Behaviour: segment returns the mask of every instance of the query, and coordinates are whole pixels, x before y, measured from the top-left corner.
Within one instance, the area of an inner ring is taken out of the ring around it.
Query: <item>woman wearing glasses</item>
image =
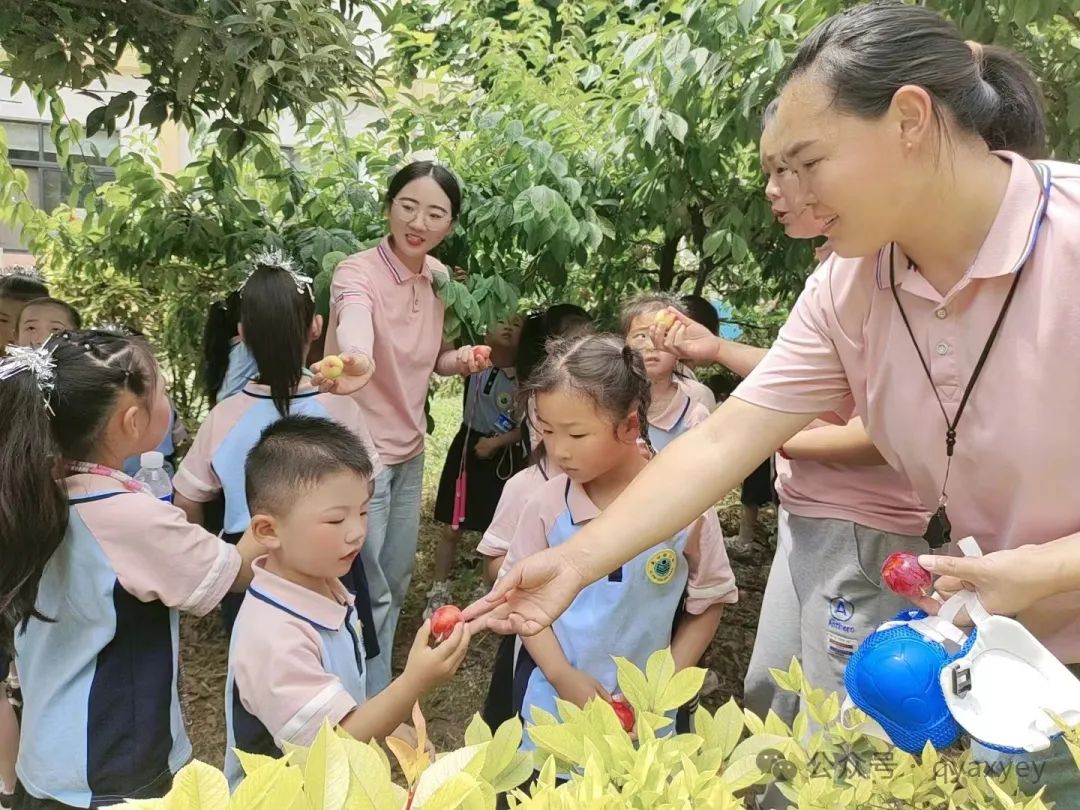
[[[323,391],[352,395],[365,412],[376,449],[386,468],[376,478],[361,561],[367,578],[380,653],[368,669],[368,695],[381,691],[389,682],[394,635],[402,603],[411,580],[417,544],[424,458],[425,402],[431,372],[446,376],[479,373],[491,364],[474,358],[471,345],[457,350],[443,340],[444,304],[435,291],[436,276],[449,274],[443,264],[429,254],[449,235],[458,218],[461,200],[460,185],[449,170],[430,161],[410,163],[394,175],[387,190],[389,233],[377,246],[349,257],[339,265],[332,280],[330,320],[326,338],[327,354],[340,354],[344,364],[343,374],[332,381],[321,374],[321,362],[313,365],[314,381]]]

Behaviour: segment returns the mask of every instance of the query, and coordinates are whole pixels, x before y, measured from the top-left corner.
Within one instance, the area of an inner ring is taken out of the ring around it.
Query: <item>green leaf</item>
[[[648,709],[650,689],[645,675],[632,663],[628,659],[616,656],[612,658],[616,665],[618,682],[620,691],[627,699],[637,712]]]
[[[598,64],[590,64],[580,75],[579,79],[583,88],[588,89],[602,74],[602,70]]]
[[[1013,20],[1016,25],[1022,28],[1025,27],[1034,20],[1039,11],[1039,0],[1016,0],[1013,10]]]
[[[522,743],[522,724],[520,719],[515,716],[501,724],[497,730],[487,752],[485,763],[485,773],[495,775],[500,773],[510,766],[514,755]]]
[[[181,69],[176,88],[176,95],[179,103],[186,103],[190,98],[200,77],[202,65],[202,54],[196,51],[190,56]]]
[[[350,779],[350,763],[342,740],[334,733],[328,722],[324,723],[308,752],[308,756],[304,771],[304,791],[313,807],[323,810],[341,810],[349,791]]]
[[[300,795],[303,788],[301,771],[294,767],[287,767],[288,759],[273,760],[267,756],[258,759],[271,759],[270,763],[261,765],[250,771],[245,763],[246,776],[232,796],[228,805],[229,810],[249,810],[270,801],[281,802],[280,807],[291,807],[293,803]],[[256,755],[244,755],[240,758],[242,763],[250,762]],[[237,751],[238,757],[243,753]]]
[[[156,94],[150,96],[140,112],[139,121],[140,125],[148,126],[156,129],[160,127],[166,119],[168,114],[167,99],[165,95],[161,94]]]
[[[765,0],[742,0],[739,4],[737,12],[737,18],[739,23],[743,28],[748,30],[754,19],[765,3]]]
[[[107,108],[103,106],[94,109],[88,114],[86,122],[86,133],[88,137],[91,137],[101,130],[104,125],[107,112]]]
[[[725,230],[717,230],[709,234],[705,239],[703,243],[702,249],[705,255],[709,257],[718,258],[725,254],[721,252],[721,249],[729,239],[729,232]]]
[[[475,713],[464,733],[464,740],[466,745],[477,745],[484,742],[489,742],[493,739],[491,730],[483,720],[479,713]]]
[[[678,142],[683,143],[688,132],[688,124],[686,120],[677,114],[666,110],[663,114],[664,123],[666,127],[671,134]]]
[[[191,27],[183,31],[177,39],[173,52],[174,62],[181,63],[197,50],[202,43],[205,33],[202,29]]]
[[[695,697],[701,689],[706,672],[705,668],[689,667],[678,672],[672,677],[663,691],[658,697],[655,707],[660,711],[671,711],[677,709],[687,703]]]
[[[229,793],[228,782],[219,770],[195,759],[177,773],[170,792],[171,806],[193,810],[224,810],[229,801]]]
[[[637,62],[641,60],[650,48],[655,44],[657,37],[656,33],[650,33],[633,41],[624,53],[624,67],[628,69],[634,66]]]
[[[580,731],[568,725],[546,725],[542,726],[530,725],[528,733],[538,749],[551,754],[564,761],[572,763],[580,763],[584,756],[584,742]]]
[[[272,75],[273,71],[269,65],[264,63],[256,66],[251,73],[251,81],[255,88],[261,88]]]

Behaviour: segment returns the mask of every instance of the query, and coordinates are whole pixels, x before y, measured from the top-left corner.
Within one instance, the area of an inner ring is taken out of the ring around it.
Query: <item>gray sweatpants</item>
[[[799,658],[808,684],[844,696],[844,670],[849,657],[861,641],[880,624],[913,605],[880,584],[880,568],[886,557],[895,551],[926,553],[927,546],[924,538],[892,534],[840,519],[798,517],[781,508],[778,513],[778,539],[777,548],[764,594],[755,643],[744,685],[744,706],[762,717],[771,709],[790,725],[799,707],[798,697],[779,689],[768,672],[770,668],[787,669],[793,656]]]

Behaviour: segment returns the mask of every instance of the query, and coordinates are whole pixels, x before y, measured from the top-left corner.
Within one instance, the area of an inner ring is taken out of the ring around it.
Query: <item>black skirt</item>
[[[521,442],[499,449],[490,459],[480,459],[475,453],[475,445],[485,436],[474,431],[469,433],[466,448],[466,427],[462,425],[450,446],[442,472],[434,510],[435,520],[447,525],[452,525],[456,482],[460,472],[462,454],[466,453],[466,487],[465,516],[460,527],[466,530],[484,532],[489,527],[506,481],[526,466],[526,452]]]

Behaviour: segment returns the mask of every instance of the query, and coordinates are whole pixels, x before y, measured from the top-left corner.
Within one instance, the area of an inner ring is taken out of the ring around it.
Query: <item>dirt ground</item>
[[[186,617],[182,620],[182,673],[187,720],[196,758],[220,767],[224,759],[225,737],[223,697],[226,672],[227,645],[217,612],[201,619]],[[726,609],[723,622],[702,663],[717,673],[720,688],[702,701],[712,710],[732,697],[741,699],[743,678],[751,652],[762,595],[773,553],[767,539],[775,534],[775,512],[766,507],[759,518],[757,542],[746,559],[731,557],[740,593],[739,603]],[[437,399],[432,410],[439,426],[428,442],[428,462],[425,474],[425,501],[414,580],[399,624],[394,653],[394,671],[401,671],[413,636],[419,625],[431,579],[434,551],[441,527],[430,519],[439,475],[446,448],[461,418],[458,398],[449,396]],[[422,703],[432,740],[439,751],[460,747],[464,729],[474,713],[480,710],[489,684],[491,663],[500,639],[487,634],[474,640],[465,662],[453,680],[433,691]],[[481,559],[474,551],[479,536],[466,534],[459,556],[453,589],[455,604],[468,605],[482,578]],[[739,521],[738,500],[730,497],[719,511],[725,537],[737,536]]]

